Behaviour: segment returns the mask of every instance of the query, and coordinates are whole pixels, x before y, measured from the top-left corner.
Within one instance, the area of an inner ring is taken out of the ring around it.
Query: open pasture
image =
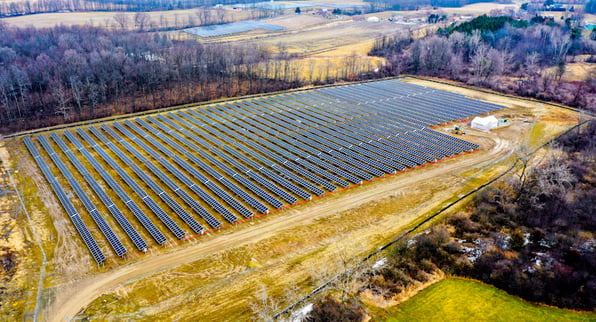
[[[596,318],[596,314],[592,313],[570,311],[547,306],[533,304],[511,295],[490,285],[476,281],[457,278],[448,278],[428,287],[407,301],[388,310],[386,321],[435,320],[441,320],[448,316],[450,321],[469,321],[473,320],[492,321],[592,321]]]
[[[134,250],[145,251],[149,248],[198,235],[300,203],[339,190],[476,149],[479,145],[429,129],[432,126],[503,108],[499,105],[470,99],[464,96],[394,80],[331,87],[234,101],[115,122],[26,137],[24,141],[95,260],[102,264],[110,254],[124,256]]]

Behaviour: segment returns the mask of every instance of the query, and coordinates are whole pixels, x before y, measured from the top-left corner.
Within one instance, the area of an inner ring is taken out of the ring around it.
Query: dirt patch
[[[568,63],[565,65],[565,69],[561,79],[565,81],[571,82],[576,81],[583,81],[588,79],[594,71],[595,67],[594,63],[580,62],[575,63]],[[547,68],[546,72],[556,76],[557,72],[558,67]]]
[[[318,16],[305,14],[299,15],[292,14],[288,15],[284,15],[279,17],[265,19],[261,20],[266,23],[282,26],[290,30],[304,30],[304,28],[309,28],[315,26],[329,23],[329,20],[321,16]]]
[[[14,140],[10,144],[11,151],[16,159],[20,160],[18,178],[21,183],[23,196],[29,200],[29,211],[36,230],[41,240],[48,244],[46,249],[53,249],[54,256],[53,265],[60,281],[73,281],[79,279],[87,273],[91,263],[91,257],[87,250],[81,246],[78,237],[72,238],[79,235],[65,214],[63,209],[56,198],[52,189],[39,171],[37,166],[28,153],[18,141]],[[47,164],[51,162],[46,159]]]
[[[13,173],[16,166],[5,145],[5,141],[0,137],[0,320],[22,320],[25,312],[31,309],[31,303],[35,303],[35,293],[28,290],[36,290],[36,286],[39,263],[37,256],[30,246],[32,238],[25,217],[24,211],[18,201],[9,171]]]
[[[406,301],[417,294],[422,290],[429,286],[446,278],[445,274],[442,271],[438,270],[437,271],[429,275],[427,281],[423,282],[415,281],[409,286],[404,290],[397,295],[389,299],[385,299],[383,296],[375,295],[369,288],[360,294],[360,298],[363,302],[374,305],[374,306],[383,308],[392,307],[397,305]]]

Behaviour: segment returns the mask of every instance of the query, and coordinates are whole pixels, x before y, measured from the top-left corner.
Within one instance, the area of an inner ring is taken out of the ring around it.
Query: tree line
[[[152,0],[91,0],[87,1],[81,0],[25,0],[23,1],[6,1],[0,2],[0,17],[8,17],[42,13],[61,12],[90,11],[131,11],[135,12],[146,11],[178,10],[205,7],[211,7],[217,4],[227,4],[250,3],[255,1],[243,0],[192,0],[174,1]]]
[[[366,0],[366,2],[369,2],[373,8],[382,8],[388,10],[418,10],[422,8],[430,6],[435,7],[460,7],[474,3],[483,2],[482,0]],[[508,3],[508,1],[495,1],[498,2]]]
[[[561,77],[565,74],[567,64],[579,56],[588,56],[587,62],[596,61],[596,41],[582,36],[577,26],[542,23],[519,23],[511,24],[509,20],[501,17],[489,17],[483,16],[475,19],[469,23],[443,29],[441,33],[436,33],[417,39],[402,36],[379,39],[370,54],[385,57],[387,61],[385,72],[391,75],[406,73],[439,77],[493,89],[502,92],[558,102],[573,106],[596,110],[596,72],[590,71],[585,80],[566,80]]]

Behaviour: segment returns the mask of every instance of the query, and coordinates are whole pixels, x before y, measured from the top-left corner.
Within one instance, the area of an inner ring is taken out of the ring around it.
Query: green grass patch
[[[533,149],[539,146],[545,142],[545,136],[547,136],[546,128],[546,124],[543,122],[537,121],[533,126],[529,134],[527,144],[528,147]]]
[[[448,278],[428,287],[407,301],[387,311],[386,321],[596,321],[596,313],[582,313],[564,310],[542,305],[532,304],[489,285],[476,281],[457,278]]]

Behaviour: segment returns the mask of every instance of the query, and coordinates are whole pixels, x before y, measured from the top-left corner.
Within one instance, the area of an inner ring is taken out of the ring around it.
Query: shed
[[[498,127],[498,120],[496,117],[492,116],[487,116],[489,117],[476,117],[472,120],[471,124],[471,128],[480,130],[484,131],[488,131],[497,127]]]

